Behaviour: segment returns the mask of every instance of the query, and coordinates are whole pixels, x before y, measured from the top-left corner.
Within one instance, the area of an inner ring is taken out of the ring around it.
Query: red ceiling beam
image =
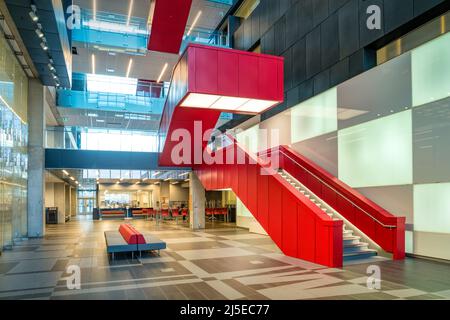
[[[192,0],[156,0],[155,8],[153,17],[148,46],[148,50],[169,53],[178,54],[179,52],[191,7]]]

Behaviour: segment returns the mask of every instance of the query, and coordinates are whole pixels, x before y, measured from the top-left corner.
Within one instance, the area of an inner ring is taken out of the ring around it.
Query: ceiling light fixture
[[[40,44],[41,48],[45,51],[49,50],[48,49],[48,46],[45,41],[42,41]]]
[[[65,175],[69,175],[69,174],[66,170],[62,170],[62,171]]]
[[[96,0],[93,0],[93,20],[96,21],[97,5]]]
[[[35,22],[39,21],[39,18],[36,13],[37,11],[37,7],[35,5],[31,5],[32,12],[31,10],[29,13],[29,15],[33,22]]]
[[[189,172],[186,172],[178,175],[181,176],[179,177],[189,175]]]
[[[134,0],[130,0],[130,4],[128,13],[127,22],[127,26],[129,26],[131,18],[131,16],[133,9]]]
[[[168,63],[165,63],[165,64],[158,78],[157,83],[160,83],[168,67]]]
[[[35,29],[35,32],[40,39],[42,39],[44,36],[44,34],[40,28],[36,28],[38,29]]]
[[[202,13],[202,11],[199,11],[196,16],[194,20],[187,33],[187,35],[188,37],[191,33],[193,29],[197,23]]]
[[[133,62],[133,59],[130,58],[127,70],[126,77],[129,78],[130,73]]]
[[[193,93],[189,93],[181,104],[182,107],[199,108],[214,109],[226,111],[235,111],[245,113],[260,113],[281,102],[278,101],[266,100],[250,99],[227,96],[222,96],[206,94]]]
[[[70,180],[75,181],[76,179],[75,178],[70,176],[70,178],[69,176]]]
[[[49,70],[53,72],[56,71],[56,70],[52,64],[50,62],[48,65]]]
[[[91,58],[92,66],[92,74],[95,74],[96,72],[96,68],[95,70],[96,64],[96,59],[95,54],[92,54]]]

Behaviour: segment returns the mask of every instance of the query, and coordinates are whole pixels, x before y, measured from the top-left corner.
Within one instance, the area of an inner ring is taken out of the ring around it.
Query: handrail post
[[[401,260],[405,258],[405,226],[406,218],[404,217],[397,217],[397,224],[396,222],[397,227],[391,231],[395,232],[394,233],[393,238],[393,259],[396,260]]]

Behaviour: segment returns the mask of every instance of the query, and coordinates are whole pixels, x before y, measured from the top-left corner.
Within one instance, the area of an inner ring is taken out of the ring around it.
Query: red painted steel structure
[[[394,259],[403,259],[405,255],[405,217],[398,217],[391,214],[344,183],[316,164],[287,146],[280,146],[277,152],[279,156],[280,166],[303,184],[320,198],[333,208],[387,252],[392,253]]]
[[[253,158],[235,143],[213,154],[214,158],[221,159],[222,164],[215,164],[211,165],[205,164],[194,166],[195,171],[206,190],[231,189],[240,199],[270,236],[277,245],[286,255],[331,267],[341,267],[343,262],[343,221],[334,221],[311,201],[283,179],[271,169],[266,167],[265,163],[258,159]],[[238,164],[237,156],[240,151],[245,155],[245,164]],[[234,156],[233,164],[227,164],[226,160],[230,153]],[[249,160],[253,159],[253,163]]]
[[[263,174],[264,163],[244,152],[246,164],[238,164],[236,156],[241,149],[236,143],[213,154],[217,158],[222,158],[224,163],[228,153],[234,152],[234,164],[209,164],[202,157],[196,163],[195,154],[203,154],[208,139],[200,146],[200,150],[195,150],[192,143],[190,164],[173,164],[172,151],[179,142],[170,139],[174,130],[183,129],[190,133],[193,138],[204,135],[207,130],[214,128],[222,110],[203,108],[189,108],[180,106],[190,93],[282,101],[283,97],[283,62],[281,58],[233,50],[195,45],[190,45],[180,59],[173,72],[171,85],[161,120],[159,134],[163,149],[160,155],[160,166],[192,166],[207,190],[224,189],[231,188],[265,229],[282,251],[287,255],[331,267],[341,267],[343,260],[343,244],[342,221],[334,221],[307,198],[274,172],[272,175]],[[298,179],[388,252],[392,252],[395,259],[402,259],[404,255],[404,230],[405,219],[393,216],[303,157],[286,147],[282,147],[278,150],[281,161],[280,166]],[[197,120],[203,127],[196,131],[194,124]],[[300,163],[305,170],[297,169]]]
[[[190,163],[181,165],[172,161],[171,152],[178,142],[171,139],[173,132],[177,129],[186,129],[194,138],[194,121],[202,122],[202,131],[195,133],[202,136],[208,130],[214,128],[222,112],[227,111],[226,109],[212,109],[190,108],[180,106],[189,94],[193,93],[283,102],[283,58],[273,56],[194,44],[190,44],[173,70],[171,85],[163,112],[159,130],[160,144],[163,148],[160,155],[160,166],[185,166],[190,167],[194,160],[194,151]],[[205,140],[203,147],[207,145]],[[192,145],[192,150],[196,151]]]
[[[148,50],[177,54],[179,53],[189,14],[191,8],[192,0],[156,0],[154,13],[148,45]]]

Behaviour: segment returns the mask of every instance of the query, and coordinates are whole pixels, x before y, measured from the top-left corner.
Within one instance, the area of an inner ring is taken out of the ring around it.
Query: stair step
[[[343,237],[344,245],[344,246],[350,244],[355,244],[359,243],[361,238],[357,236],[353,236],[353,235],[351,236],[345,236]]]
[[[348,261],[360,259],[366,259],[377,255],[377,251],[369,248],[369,244],[361,241],[361,237],[354,235],[354,231],[351,229],[347,229],[347,227],[344,223],[342,231],[343,233],[343,255],[344,261]],[[279,169],[278,172],[282,178],[307,198],[319,208],[326,214],[334,221],[340,221],[341,219],[337,218],[334,214],[334,210],[328,210],[326,206],[322,201],[311,194],[295,179],[282,169]]]
[[[377,253],[376,251],[371,249],[369,249],[358,252],[344,253],[343,257],[344,259],[344,261],[350,261],[360,259],[366,259],[377,255]]]
[[[344,229],[343,231],[343,235],[345,236],[349,236],[353,235],[353,230],[348,230]]]
[[[347,253],[353,253],[365,251],[369,249],[368,247],[368,243],[360,243],[356,244],[350,244],[344,245],[343,251],[344,249],[344,254]]]

